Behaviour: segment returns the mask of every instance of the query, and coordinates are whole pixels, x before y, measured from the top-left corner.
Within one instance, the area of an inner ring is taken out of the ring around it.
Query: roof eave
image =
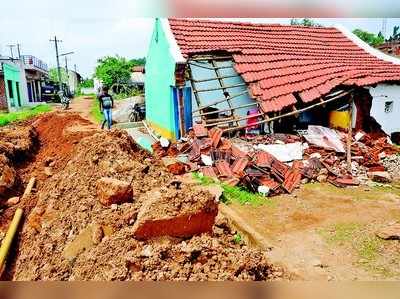
[[[334,27],[340,31],[349,39],[356,44],[356,45],[364,50],[368,53],[378,58],[387,62],[390,62],[397,65],[400,65],[400,59],[397,58],[386,54],[381,51],[374,48],[359,38],[354,34],[342,25],[338,24],[334,26]]]
[[[160,18],[161,25],[162,27],[170,47],[169,48],[170,52],[176,63],[186,63],[186,59],[184,58],[176,40],[171,29],[168,19],[164,18]]]

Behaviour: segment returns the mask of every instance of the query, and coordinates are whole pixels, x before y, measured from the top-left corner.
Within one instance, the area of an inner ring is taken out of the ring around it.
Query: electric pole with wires
[[[54,43],[56,54],[57,70],[59,85],[60,92],[61,91],[63,90],[62,83],[61,72],[59,59],[58,48],[58,43],[61,42],[62,42],[62,40],[58,40],[56,36],[54,36],[54,39],[50,39],[49,41]]]

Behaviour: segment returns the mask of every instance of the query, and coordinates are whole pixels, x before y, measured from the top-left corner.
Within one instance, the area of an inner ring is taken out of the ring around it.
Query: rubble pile
[[[393,179],[400,180],[400,155],[398,154],[394,154],[396,155],[390,155],[384,158],[383,160],[383,164],[385,168],[388,172],[393,178]]]
[[[229,228],[220,224],[216,223],[213,237],[206,234],[195,236],[187,240],[166,238],[145,242],[135,240],[132,230],[128,228],[124,228],[108,239],[103,241],[100,245],[86,251],[77,258],[70,277],[71,280],[106,280],[163,281],[167,280],[202,281],[225,280],[243,281],[254,280],[258,281],[265,280],[273,280],[281,278],[283,274],[281,270],[269,263],[265,253],[249,248],[244,245],[233,242],[233,236]]]
[[[217,204],[214,196],[187,183],[181,182],[162,165],[160,160],[139,149],[124,131],[115,130],[95,134],[84,138],[75,146],[69,160],[64,167],[45,180],[36,194],[37,203],[24,225],[19,240],[19,250],[12,279],[17,280],[210,280],[272,280],[283,276],[282,271],[269,263],[262,251],[251,249],[244,245],[235,243],[234,238],[235,231],[219,220],[215,223]],[[188,227],[181,217],[198,217],[197,227]],[[166,220],[169,231],[153,230],[154,226],[159,229]],[[102,187],[110,183],[115,187],[105,192]]]
[[[310,126],[306,134],[300,136],[287,134],[273,134],[262,136],[229,139],[222,137],[222,130],[218,128],[206,129],[202,124],[194,124],[193,129],[183,141],[163,147],[160,143],[153,144],[153,149],[156,155],[161,157],[170,170],[184,169],[180,172],[198,171],[205,176],[214,178],[229,185],[241,185],[254,192],[259,192],[271,195],[276,195],[282,193],[290,193],[302,183],[317,181],[322,182],[328,182],[338,187],[355,186],[377,176],[379,172],[385,172],[386,168],[382,162],[383,158],[397,153],[398,149],[389,143],[386,137],[377,138],[361,132],[354,134],[351,142],[352,166],[350,172],[347,164],[345,151],[347,134],[323,127],[317,126]]]

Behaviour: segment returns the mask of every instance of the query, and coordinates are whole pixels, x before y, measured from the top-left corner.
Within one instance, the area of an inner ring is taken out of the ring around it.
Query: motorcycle
[[[63,91],[59,91],[58,94],[58,95],[60,98],[63,109],[66,110],[69,108],[70,100],[67,96],[66,97]]]
[[[129,107],[130,108],[129,119],[130,122],[138,122],[144,119],[145,119],[145,105],[144,103],[138,104],[140,103],[135,103],[134,105]]]

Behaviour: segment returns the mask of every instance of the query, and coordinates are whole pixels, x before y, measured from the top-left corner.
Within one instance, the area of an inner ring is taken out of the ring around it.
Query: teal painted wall
[[[167,138],[175,138],[173,105],[171,87],[175,85],[175,69],[176,63],[170,52],[169,45],[166,36],[159,19],[156,19],[146,62],[145,94],[146,112],[146,119],[154,130],[158,133]]]
[[[6,95],[9,107],[21,107],[24,103],[25,100],[23,94],[23,89],[26,86],[22,86],[21,81],[21,74],[19,68],[15,66],[5,63],[3,65],[4,79],[5,83]],[[11,80],[13,97],[11,99],[10,96],[8,80]],[[20,100],[18,103],[17,86],[17,81],[19,84],[19,90]]]

